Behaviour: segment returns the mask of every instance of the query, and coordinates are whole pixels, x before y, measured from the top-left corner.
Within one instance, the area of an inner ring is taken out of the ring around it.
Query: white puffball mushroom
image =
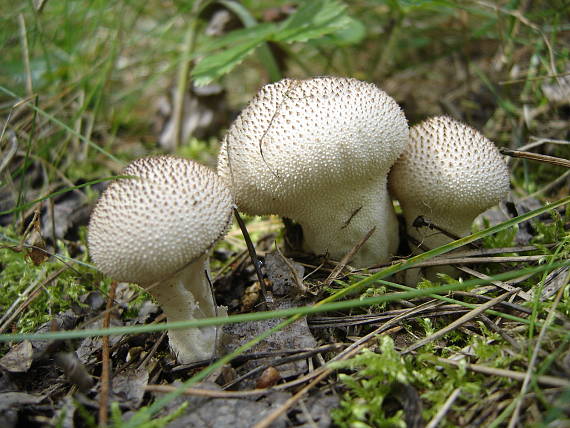
[[[460,237],[470,235],[473,220],[487,209],[495,205],[506,196],[509,190],[509,172],[503,157],[493,143],[474,129],[449,117],[442,116],[430,118],[410,129],[410,142],[401,156],[391,170],[388,181],[390,193],[400,202],[405,219],[408,234],[430,249],[440,246],[453,240],[439,231],[425,227],[417,228],[412,225],[418,216],[423,216],[436,225]]]
[[[114,180],[102,194],[91,216],[88,232],[88,243],[91,256],[97,267],[114,280],[136,283],[149,291],[158,301],[169,322],[180,321],[227,315],[225,307],[216,307],[209,283],[206,276],[209,271],[208,251],[226,232],[231,222],[233,206],[233,199],[229,190],[212,170],[193,161],[172,156],[157,156],[135,160],[124,169],[122,175],[131,177]],[[212,357],[216,349],[218,331],[216,327],[169,330],[169,345],[181,363],[188,363]]]
[[[218,163],[218,173],[231,188],[240,210],[252,215],[276,214],[295,220],[303,229],[304,250],[320,255],[326,254],[336,259],[342,258],[375,227],[375,231],[353,259],[352,264],[356,266],[366,266],[386,261],[397,249],[399,237],[396,217],[387,189],[387,173],[407,144],[409,131],[405,116],[396,102],[375,85],[350,78],[334,77],[319,77],[305,80],[286,79],[264,86],[245,108],[229,129],[222,143]]]

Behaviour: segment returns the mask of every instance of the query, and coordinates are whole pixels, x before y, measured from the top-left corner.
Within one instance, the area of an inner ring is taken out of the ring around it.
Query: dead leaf
[[[205,427],[228,428],[249,428],[262,420],[289,398],[290,394],[283,392],[275,392],[259,399],[241,398],[209,398],[198,396],[179,397],[168,405],[167,411],[170,412],[178,408],[182,403],[187,402],[188,406],[183,414],[167,425],[167,428],[201,428]],[[287,427],[286,417],[282,416],[272,424],[272,428]],[[203,383],[196,387],[212,390],[222,390],[218,385],[210,383]]]
[[[568,266],[564,266],[554,270],[546,277],[540,298],[542,300],[546,300],[554,295],[563,287],[568,283],[569,276],[568,272],[570,268]]]
[[[24,234],[26,244],[30,246],[26,248],[26,254],[35,266],[41,265],[49,256],[46,250],[46,245],[41,233],[39,208],[35,210],[33,217]]]
[[[112,378],[112,391],[111,400],[118,401],[123,406],[127,406],[132,409],[136,409],[141,405],[145,391],[149,378],[149,374],[145,367],[137,369],[133,369],[122,372]]]
[[[45,323],[36,330],[36,333],[41,333],[53,331],[66,330],[74,328],[78,321],[78,317],[70,308],[66,311],[58,314],[50,321]],[[34,361],[41,359],[46,353],[54,352],[55,350],[62,342],[58,341],[35,340],[31,342],[33,349],[33,357]]]
[[[223,86],[212,84],[201,87],[191,87],[184,95],[182,118],[180,133],[180,142],[186,142],[193,136],[197,138],[203,138],[215,135],[223,128],[227,120],[226,93]],[[161,97],[158,102],[155,129],[159,129],[159,146],[168,151],[173,151],[176,145],[174,109],[175,89],[171,88],[170,95]]]
[[[31,366],[33,359],[33,348],[31,342],[26,340],[13,346],[7,354],[0,359],[0,366],[9,372],[18,373],[23,373],[28,371]]]
[[[324,391],[319,391],[318,393],[310,395],[305,398],[304,405],[308,411],[304,412],[301,412],[296,415],[296,421],[300,423],[300,425],[294,425],[298,428],[327,428],[333,425],[332,424],[331,411],[338,407],[340,401],[338,395],[333,395]]]
[[[513,217],[524,214],[534,209],[542,207],[542,204],[536,199],[529,198],[529,199],[511,201],[503,201],[498,205],[484,212],[475,219],[474,223],[478,229],[485,229],[484,219],[488,222],[489,226],[494,226],[505,221],[509,220]],[[530,221],[519,223],[514,242],[518,245],[528,245],[535,234],[534,229]]]
[[[31,405],[38,404],[47,397],[44,395],[35,395],[19,392],[8,392],[0,394],[0,418],[2,428],[10,428],[18,426],[18,416],[19,410],[27,405]]]
[[[265,268],[268,278],[272,284],[272,291],[275,296],[291,296],[305,290],[305,288],[302,284],[302,279],[304,275],[304,267],[290,259],[287,259],[276,251],[265,255]]]
[[[260,352],[267,352],[285,350],[314,348],[317,344],[315,339],[310,331],[305,317],[289,325],[265,339],[251,349],[251,353]],[[224,326],[224,331],[227,335],[224,345],[224,352],[228,353],[262,333],[272,328],[282,321],[278,319],[271,319],[261,321],[230,324]],[[285,378],[298,375],[307,371],[307,364],[305,360],[300,360],[278,366],[281,376]],[[250,361],[244,364],[244,369],[251,369],[266,364],[271,365],[273,358],[262,358],[254,361]],[[280,303],[276,309],[283,309],[291,307],[290,303]]]
[[[98,354],[102,348],[102,341],[101,337],[86,337],[81,343],[76,352],[80,362],[84,364],[88,364],[93,361],[95,361],[99,358]],[[122,339],[124,335],[111,335],[109,343],[111,347],[112,347]],[[102,328],[102,320],[96,320],[98,321],[86,325],[85,328],[91,328],[95,329]],[[114,327],[123,326],[122,322],[118,319],[112,316],[110,326]]]
[[[550,103],[561,105],[570,104],[570,76],[567,75],[556,78],[552,83],[546,83],[542,84],[541,88],[545,96]],[[567,68],[566,73],[570,72]]]
[[[297,282],[302,281],[304,268],[291,260],[288,264],[280,253],[266,254],[265,263],[265,271],[272,284],[272,290],[275,297],[275,309],[286,309],[298,305],[294,298],[298,293]],[[306,318],[302,318],[270,336],[252,348],[250,352],[261,352],[312,348],[316,347],[316,341],[309,329]],[[261,321],[230,324],[224,326],[224,331],[227,335],[224,339],[224,352],[230,352],[255,337],[280,323],[279,319],[270,319]],[[281,365],[278,368],[281,376],[285,378],[303,373],[308,369],[305,359]],[[272,358],[265,358],[245,363],[243,368],[250,369],[264,365],[272,365]],[[242,383],[244,387],[249,383],[251,387],[252,379]],[[295,274],[291,269],[295,269]]]

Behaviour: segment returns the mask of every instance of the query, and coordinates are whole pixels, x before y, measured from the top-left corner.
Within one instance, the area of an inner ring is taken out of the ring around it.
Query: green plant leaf
[[[314,43],[318,44],[340,46],[346,46],[360,43],[366,36],[366,27],[362,22],[352,17],[348,17],[349,21],[348,25],[343,28],[314,41]]]
[[[273,37],[274,41],[289,43],[296,42],[303,42],[339,31],[349,26],[353,22],[345,12],[347,6],[340,2],[335,0],[320,0],[318,1],[308,1],[296,12],[283,22],[280,29]]]
[[[192,76],[195,82],[198,86],[207,84],[229,72],[240,63],[260,45],[263,43],[276,28],[273,24],[262,24],[260,25],[239,30],[232,32],[216,41],[209,44],[202,53],[207,55],[206,56],[197,63],[192,72]],[[208,55],[206,53],[220,48],[226,48],[221,52]],[[233,47],[226,47],[233,44]]]
[[[214,38],[211,38],[200,47],[197,52],[197,56],[204,56],[215,52],[225,48],[236,48],[241,45],[248,45],[254,42],[264,41],[277,31],[278,27],[272,23],[264,23],[232,31],[222,36]]]
[[[261,46],[268,41],[287,43],[302,42],[336,33],[340,44],[346,44],[346,37],[350,42],[355,36],[360,39],[362,31],[356,31],[349,37],[341,31],[351,27],[357,30],[358,22],[346,14],[346,5],[336,0],[306,1],[299,9],[281,24],[266,23],[254,25],[241,29],[205,43],[199,50],[196,56],[204,56],[193,69],[192,76],[197,85],[205,85],[229,72],[257,48]],[[333,42],[337,39],[333,38]]]

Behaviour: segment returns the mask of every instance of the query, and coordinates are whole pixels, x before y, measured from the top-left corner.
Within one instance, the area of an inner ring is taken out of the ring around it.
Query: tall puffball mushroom
[[[115,280],[136,283],[146,289],[156,298],[170,322],[227,315],[225,307],[216,307],[207,276],[209,271],[208,251],[225,233],[231,222],[233,201],[230,191],[213,171],[206,167],[189,160],[171,156],[158,156],[135,160],[124,169],[123,175],[133,177],[114,180],[103,193],[94,210],[89,224],[88,241],[91,257],[101,271]],[[205,327],[169,330],[169,340],[171,348],[182,364],[212,357],[215,352],[218,332],[216,327]]]
[[[277,214],[294,220],[301,225],[303,231],[304,249],[315,254],[326,254],[337,259],[341,258],[371,230],[376,230],[353,259],[354,266],[365,266],[384,261],[394,254],[398,245],[397,221],[387,189],[387,173],[407,144],[409,132],[405,116],[395,101],[375,85],[350,78],[332,77],[320,77],[306,80],[286,79],[264,86],[234,122],[223,140],[218,162],[218,173],[231,188],[241,211],[254,215]]]
[[[428,119],[410,129],[410,143],[391,170],[388,181],[390,193],[400,202],[406,222],[408,234],[424,245],[431,249],[450,242],[451,238],[440,232],[425,227],[419,228],[414,226],[414,221],[421,215],[436,225],[460,237],[470,234],[473,221],[481,213],[499,202],[509,192],[509,172],[501,154],[493,143],[471,127],[444,116]]]

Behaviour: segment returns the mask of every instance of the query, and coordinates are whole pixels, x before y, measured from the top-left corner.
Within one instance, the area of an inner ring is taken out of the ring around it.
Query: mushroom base
[[[305,251],[320,255],[327,255],[333,259],[340,260],[365,238],[368,232],[375,228],[373,233],[354,256],[350,264],[356,267],[366,267],[385,262],[396,253],[399,241],[397,218],[386,187],[386,177],[380,177],[375,180],[363,183],[352,183],[343,188],[334,188],[316,195],[312,194],[303,207],[287,216],[299,223],[303,230],[303,246]]]
[[[227,317],[227,308],[223,306],[216,306],[210,285],[206,277],[209,273],[208,255],[204,255],[171,278],[147,290],[158,302],[166,316],[168,323],[213,317]],[[221,327],[208,327],[173,329],[168,332],[170,347],[180,363],[185,364],[212,358],[215,354],[220,341]]]

